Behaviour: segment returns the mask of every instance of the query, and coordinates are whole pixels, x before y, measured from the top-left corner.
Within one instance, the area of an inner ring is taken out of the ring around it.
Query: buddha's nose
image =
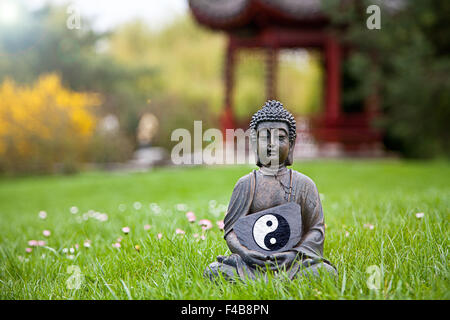
[[[274,146],[278,145],[279,137],[279,130],[275,128],[271,130],[270,139],[270,143],[273,147]]]
[[[275,142],[273,143],[271,142],[268,147],[268,150],[270,154],[274,154],[278,152],[278,146]]]

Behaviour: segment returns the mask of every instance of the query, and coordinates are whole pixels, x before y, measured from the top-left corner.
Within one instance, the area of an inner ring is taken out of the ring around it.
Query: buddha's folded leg
[[[212,263],[208,266],[204,272],[204,276],[212,280],[215,280],[221,274],[226,280],[231,281],[235,281],[236,279],[240,279],[244,281],[248,278],[253,279],[255,278],[255,270],[247,265],[238,254],[232,254],[229,256],[218,256],[217,261]]]
[[[232,266],[216,261],[208,265],[204,272],[204,276],[210,279],[211,280],[215,280],[221,276],[223,276],[225,280],[230,281],[234,280],[238,276],[236,268]]]

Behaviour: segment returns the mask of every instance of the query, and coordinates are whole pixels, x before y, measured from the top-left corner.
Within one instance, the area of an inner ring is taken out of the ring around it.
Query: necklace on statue
[[[275,174],[274,177],[279,183],[285,194],[284,198],[285,198],[286,201],[289,201],[290,196],[291,192],[291,187],[289,185],[285,185],[282,181],[282,178],[278,175]]]

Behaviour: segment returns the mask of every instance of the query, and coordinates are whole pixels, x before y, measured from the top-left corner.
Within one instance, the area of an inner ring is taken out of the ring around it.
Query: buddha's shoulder
[[[293,175],[293,179],[297,184],[302,186],[306,188],[315,188],[316,186],[313,180],[308,176],[302,173],[292,169]]]
[[[251,183],[254,174],[253,171],[245,175],[238,179],[235,186],[237,187],[239,186],[243,186],[248,184]]]

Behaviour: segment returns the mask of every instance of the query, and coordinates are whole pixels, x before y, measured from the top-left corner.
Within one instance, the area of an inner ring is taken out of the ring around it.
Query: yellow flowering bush
[[[96,117],[92,108],[100,104],[100,99],[96,94],[77,92],[64,88],[58,75],[54,74],[47,74],[41,76],[32,86],[18,85],[13,81],[6,78],[0,86],[0,171],[53,171],[56,164],[73,168],[78,163],[85,160],[91,137],[94,133],[96,124]]]

